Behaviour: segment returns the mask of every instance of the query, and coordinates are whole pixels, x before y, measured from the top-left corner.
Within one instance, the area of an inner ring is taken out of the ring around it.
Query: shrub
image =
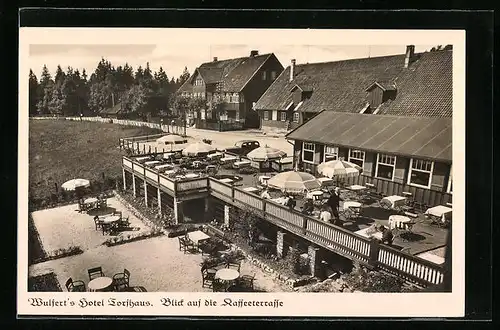
[[[356,262],[354,269],[349,274],[345,275],[344,279],[351,289],[364,292],[401,292],[405,281],[400,278],[375,271],[370,271]]]

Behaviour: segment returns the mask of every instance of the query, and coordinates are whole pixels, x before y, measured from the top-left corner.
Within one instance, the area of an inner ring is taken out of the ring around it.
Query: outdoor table
[[[142,157],[137,157],[135,160],[139,162],[142,162],[147,160],[151,158],[148,156],[144,156]]]
[[[320,190],[315,190],[317,191],[312,191],[307,193],[306,196],[306,198],[309,198],[315,201],[318,200],[320,200],[324,194],[324,192]]]
[[[116,222],[120,220],[121,218],[120,216],[116,215],[110,215],[108,216],[104,216],[99,218],[103,223],[108,224]]]
[[[244,161],[239,161],[234,163],[233,165],[235,168],[239,168],[246,167],[251,165],[251,162],[250,161],[242,160]]]
[[[351,201],[347,201],[343,203],[343,209],[346,210],[350,208],[361,208],[362,204],[359,202]]]
[[[175,153],[169,152],[168,153],[164,153],[163,156],[164,159],[169,159],[175,156]]]
[[[153,160],[155,161],[148,161],[144,163],[144,164],[148,166],[152,166],[160,163],[160,161]]]
[[[199,174],[193,173],[189,173],[185,175],[185,178],[190,178],[188,179],[195,178],[196,178],[200,176]]]
[[[104,291],[110,287],[113,281],[112,278],[108,277],[99,277],[92,280],[88,283],[88,290],[92,292],[95,292]]]
[[[212,159],[217,158],[222,158],[223,154],[219,152],[215,152],[215,153],[210,154],[206,157],[208,158],[212,160]]]
[[[256,193],[260,190],[258,188],[254,187],[247,187],[243,189],[244,191],[252,193]]]
[[[155,166],[155,169],[159,170],[166,169],[171,169],[174,167],[170,164],[165,164],[161,165]]]
[[[402,229],[406,229],[406,224],[409,222],[411,222],[411,219],[409,217],[400,215],[391,215],[389,218],[388,224],[390,229],[396,229],[394,228]]]
[[[164,171],[166,172],[164,173],[168,175],[176,173],[176,170],[173,169],[171,170]]]
[[[240,274],[237,270],[228,268],[224,268],[217,271],[214,277],[223,281],[233,281],[237,279],[240,275]]]
[[[175,176],[175,179],[185,179],[186,178],[185,175],[179,175]]]
[[[279,197],[277,198],[271,199],[271,201],[272,201],[279,204],[283,205],[285,201],[285,198],[283,197]]]
[[[425,215],[429,215],[433,217],[440,218],[442,222],[445,222],[447,218],[451,217],[452,212],[452,208],[443,205],[439,205],[428,209],[425,213]]]
[[[393,209],[395,208],[404,206],[406,203],[406,197],[396,195],[392,195],[392,196],[385,197],[380,201],[385,201],[389,203]]]
[[[88,198],[84,200],[84,204],[90,207],[90,208],[97,207],[97,204],[99,200],[97,198],[93,197],[89,198]]]
[[[220,159],[221,164],[222,163],[228,163],[234,161],[238,160],[237,159],[236,157],[231,156],[227,156]]]
[[[187,234],[188,237],[197,247],[199,243],[210,238],[211,237],[201,231],[195,231]]]
[[[225,183],[232,183],[233,181],[232,179],[228,178],[222,178],[224,179],[220,179],[219,181]]]
[[[382,233],[378,231],[376,231],[372,233],[369,232],[371,228],[369,227],[366,228],[361,230],[359,230],[354,233],[367,238],[373,237],[379,240],[383,239],[382,238]]]
[[[443,264],[445,261],[445,259],[441,257],[428,252],[426,252],[419,254],[415,255],[415,256],[420,258],[431,262],[437,264]]]
[[[367,187],[366,186],[358,185],[351,185],[353,186],[349,186],[348,189],[354,191],[361,191],[367,189]]]
[[[334,180],[330,178],[325,177],[321,177],[317,179],[323,187],[332,186],[334,184]]]
[[[268,180],[272,177],[269,176],[263,175],[261,177],[260,175],[258,179],[259,181],[262,185],[266,185]]]

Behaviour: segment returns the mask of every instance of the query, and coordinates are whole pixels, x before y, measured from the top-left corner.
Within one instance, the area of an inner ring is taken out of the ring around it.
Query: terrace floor
[[[165,236],[156,237],[109,247],[101,244],[110,237],[96,230],[91,215],[77,213],[77,205],[71,205],[40,211],[33,213],[34,221],[44,248],[48,252],[71,246],[80,246],[84,253],[31,265],[28,271],[30,277],[54,272],[60,285],[63,289],[65,282],[70,276],[74,280],[83,280],[87,285],[89,281],[87,271],[90,268],[101,266],[105,275],[110,277],[126,268],[131,272],[130,286],[143,286],[149,292],[206,292],[212,290],[208,288],[202,288],[200,266],[202,259],[201,254],[185,254],[179,250],[178,239]],[[257,291],[276,292],[288,291],[261,269],[244,260],[241,265],[241,274],[248,275],[255,274],[255,286]],[[127,210],[118,200],[111,198],[107,203],[118,211],[122,211],[124,216],[129,214]],[[133,225],[147,231],[147,226],[130,214],[130,220]]]

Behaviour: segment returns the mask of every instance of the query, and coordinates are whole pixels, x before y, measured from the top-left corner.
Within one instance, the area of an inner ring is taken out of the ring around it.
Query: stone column
[[[230,220],[230,212],[231,208],[228,204],[224,205],[224,224],[228,226],[229,226]]]
[[[136,175],[132,174],[132,178],[133,194],[134,198],[137,197],[136,187],[136,183],[135,176]]]
[[[320,275],[321,269],[321,264],[320,251],[319,247],[318,247],[314,245],[309,245],[308,250],[309,261],[310,271],[312,276],[316,276]]]
[[[277,242],[276,246],[277,250],[277,256],[280,258],[284,257],[286,254],[288,250],[288,247],[286,246],[285,239],[285,232],[281,231],[278,231],[277,234]]]
[[[145,179],[144,181],[144,195],[145,201],[145,205],[147,208],[149,204],[148,201],[148,194],[147,183]]]
[[[157,190],[157,196],[158,208],[160,215],[162,211],[161,200],[161,191],[159,187]]]
[[[123,181],[123,189],[126,190],[127,188],[126,177],[126,173],[124,169],[122,169]]]

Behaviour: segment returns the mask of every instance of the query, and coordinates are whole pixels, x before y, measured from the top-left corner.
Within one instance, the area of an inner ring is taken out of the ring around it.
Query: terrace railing
[[[443,279],[444,268],[440,265],[435,264],[428,261],[399,251],[391,247],[380,244],[376,241],[356,234],[345,229],[319,220],[260,197],[228,184],[223,183],[213,178],[208,178],[211,195],[236,206],[248,208],[260,215],[266,220],[278,226],[307,239],[312,242],[326,249],[331,250],[352,260],[356,260],[366,265],[384,270],[424,286],[439,284]]]

